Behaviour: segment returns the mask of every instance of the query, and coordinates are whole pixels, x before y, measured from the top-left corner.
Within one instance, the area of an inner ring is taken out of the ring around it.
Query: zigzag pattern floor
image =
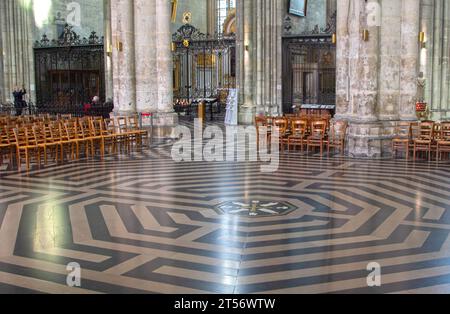
[[[169,158],[171,145],[163,145],[130,156],[110,157],[103,162],[87,160],[19,174],[11,170],[1,172],[0,185],[0,292],[8,293],[336,293],[413,293],[450,292],[450,164],[407,163],[403,161],[363,161],[336,157],[328,159],[292,154],[282,155],[279,171],[273,174],[260,173],[258,163],[175,163]],[[225,201],[257,200],[271,202],[286,201],[299,208],[285,215],[259,218],[225,215],[214,208]],[[77,261],[82,267],[82,288],[69,288],[66,284],[66,264]],[[367,264],[376,261],[382,266],[382,287],[367,288]]]

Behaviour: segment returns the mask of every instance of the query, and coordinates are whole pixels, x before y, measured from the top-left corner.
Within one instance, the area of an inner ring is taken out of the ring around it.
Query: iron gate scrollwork
[[[193,26],[189,24],[184,24],[172,35],[173,47],[174,73],[174,97],[181,99],[209,98],[214,97],[221,99],[227,95],[229,89],[235,87],[236,83],[236,43],[234,34],[228,35],[219,34],[209,35],[203,33]]]
[[[104,52],[103,37],[99,37],[94,31],[88,38],[82,38],[74,32],[71,26],[66,24],[63,34],[60,38],[51,40],[44,34],[40,41],[35,42],[34,47],[36,86],[37,108],[46,107],[54,107],[57,112],[67,112],[78,106],[90,101],[93,96],[99,96],[102,101],[105,101],[104,56]]]
[[[288,35],[283,37],[283,111],[290,114],[293,110],[294,106],[305,105],[335,105],[336,89],[336,49],[332,39],[335,31],[336,15],[334,14],[325,29],[320,30],[317,25],[313,30],[305,32],[299,36]]]

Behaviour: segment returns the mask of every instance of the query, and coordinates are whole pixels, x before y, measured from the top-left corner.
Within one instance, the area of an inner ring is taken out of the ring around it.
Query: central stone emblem
[[[215,207],[218,211],[224,214],[241,216],[244,217],[267,217],[274,216],[285,215],[297,209],[297,207],[287,202],[271,201],[252,200],[250,201],[230,201],[222,203]]]

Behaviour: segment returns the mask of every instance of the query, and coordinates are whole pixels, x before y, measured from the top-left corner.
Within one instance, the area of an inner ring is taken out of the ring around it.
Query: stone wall
[[[176,32],[183,24],[183,13],[187,12],[191,12],[192,16],[192,20],[190,24],[191,24],[197,28],[203,33],[207,33],[208,31],[207,23],[208,9],[207,0],[178,0],[177,18],[175,23],[172,26],[172,33]]]
[[[103,0],[37,0],[40,1],[50,1],[50,7],[47,19],[43,21],[43,25],[37,25],[36,16],[35,17],[35,27],[34,36],[35,40],[41,39],[42,35],[46,34],[50,39],[57,38],[57,25],[66,23],[68,16],[75,13],[74,9],[75,5],[71,8],[70,3],[79,4],[80,12],[80,25],[74,25],[74,31],[82,37],[89,37],[90,33],[93,31],[97,32],[98,36],[104,36],[104,23]]]
[[[291,34],[294,35],[299,35],[306,31],[313,30],[317,24],[319,28],[325,28],[327,23],[327,0],[308,0],[307,15],[306,17],[299,17],[294,15],[288,14],[289,8],[289,4],[290,0],[284,0],[284,15],[290,17],[292,25]]]

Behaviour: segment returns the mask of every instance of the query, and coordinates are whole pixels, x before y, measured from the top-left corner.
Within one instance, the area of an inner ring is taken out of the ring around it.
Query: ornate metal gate
[[[333,40],[333,34],[335,31],[335,14],[330,21],[326,29],[320,30],[318,26],[312,31],[306,32],[299,36],[294,36],[288,35],[283,38],[283,110],[286,114],[292,112],[294,106],[305,105],[335,105],[336,87],[336,49]],[[290,28],[285,26],[286,30]]]
[[[99,96],[103,102],[105,98],[104,75],[104,53],[103,38],[98,37],[95,32],[92,32],[89,38],[81,38],[73,31],[71,26],[66,25],[62,36],[57,40],[49,40],[47,35],[43,35],[42,39],[34,44],[36,83],[37,107],[55,107],[61,112],[65,112],[67,108],[73,108],[91,100],[93,96]]]
[[[229,88],[235,88],[236,82],[236,43],[234,35],[218,35],[210,36],[202,33],[196,28],[190,24],[186,24],[181,27],[173,35],[174,82],[174,98],[185,99],[218,97],[220,99],[227,96]]]

